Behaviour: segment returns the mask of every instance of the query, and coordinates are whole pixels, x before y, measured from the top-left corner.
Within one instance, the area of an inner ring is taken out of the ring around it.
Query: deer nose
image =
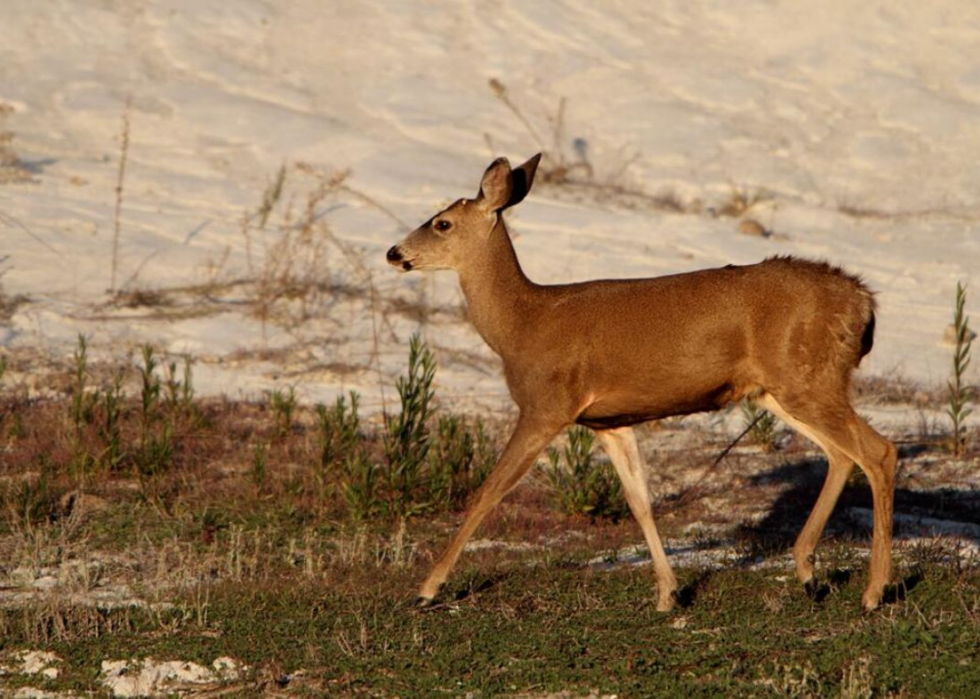
[[[396,264],[402,261],[403,257],[397,245],[393,246],[387,251],[386,256],[387,261],[392,264]]]

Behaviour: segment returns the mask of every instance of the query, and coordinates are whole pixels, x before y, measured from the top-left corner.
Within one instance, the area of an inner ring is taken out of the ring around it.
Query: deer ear
[[[531,189],[536,171],[541,158],[543,154],[539,153],[531,158],[526,162],[512,171],[512,189],[511,194],[503,209],[521,203]]]
[[[501,157],[493,161],[484,173],[478,198],[490,211],[497,211],[504,208],[512,197],[513,185],[512,171],[509,162],[506,158]]]

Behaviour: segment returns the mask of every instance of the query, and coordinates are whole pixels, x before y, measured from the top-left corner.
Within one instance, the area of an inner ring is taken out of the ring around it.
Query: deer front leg
[[[466,543],[486,516],[519,481],[529,469],[545,446],[555,437],[565,423],[560,421],[526,417],[522,414],[513,434],[494,468],[477,492],[458,532],[433,567],[419,591],[417,602],[418,606],[429,606],[447,578]]]
[[[645,462],[640,454],[633,430],[629,427],[596,432],[621,480],[628,505],[642,530],[652,557],[658,584],[658,611],[666,612],[674,608],[676,601],[677,582],[668,560],[652,515]]]

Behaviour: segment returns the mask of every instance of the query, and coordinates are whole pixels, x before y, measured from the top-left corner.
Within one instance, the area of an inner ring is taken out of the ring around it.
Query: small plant
[[[71,467],[74,472],[82,476],[90,472],[97,461],[86,447],[85,440],[86,427],[95,421],[95,411],[99,398],[98,391],[90,391],[88,387],[88,368],[87,339],[79,333],[77,346],[73,355],[74,365],[74,372],[71,389],[70,417],[74,428]]]
[[[340,490],[349,514],[356,521],[363,521],[381,512],[384,504],[379,495],[380,485],[380,466],[369,459],[362,449],[357,449],[352,453],[347,455],[342,462],[342,477]]]
[[[159,365],[151,345],[145,344],[141,349],[143,364],[139,369],[141,381],[141,421],[140,446],[135,458],[136,470],[140,480],[143,497],[148,499],[159,477],[170,469],[173,461],[175,447],[173,438],[174,428],[172,422],[168,420],[161,427],[156,424],[160,421],[160,402],[162,387],[156,370]]]
[[[97,393],[88,391],[88,366],[87,341],[84,335],[79,334],[76,348],[73,355],[74,373],[72,385],[71,418],[75,429],[76,441],[80,439],[81,433],[85,425],[91,424],[94,418],[94,409],[98,400]]]
[[[104,445],[104,450],[101,456],[101,464],[111,470],[118,469],[123,459],[124,453],[121,431],[122,376],[118,374],[112,385],[102,393],[103,413],[103,423],[100,427],[99,433]]]
[[[424,507],[425,503],[415,502],[430,445],[427,422],[434,393],[432,388],[435,372],[435,358],[419,335],[415,333],[410,340],[409,362],[407,375],[399,378],[396,384],[401,404],[401,410],[397,415],[386,416],[383,446],[386,463],[385,479],[389,492],[389,508],[392,513],[405,517]]]
[[[255,445],[252,464],[252,480],[255,486],[260,490],[265,487],[267,468],[267,447],[265,443],[260,442]]]
[[[964,423],[966,418],[972,411],[967,405],[973,398],[973,390],[962,381],[970,361],[970,353],[973,339],[968,325],[969,319],[964,312],[966,297],[966,288],[960,282],[957,285],[953,327],[955,332],[955,345],[953,357],[953,377],[948,381],[949,401],[947,411],[952,423],[951,449],[958,458],[966,452],[967,443],[966,430]]]
[[[262,202],[256,213],[259,220],[258,224],[260,228],[265,228],[267,222],[270,214],[280,199],[282,195],[287,172],[285,163],[282,163],[275,179],[263,193]]]
[[[113,239],[112,245],[110,291],[114,293],[118,291],[117,284],[117,274],[119,258],[119,247],[121,232],[121,224],[125,177],[130,143],[130,120],[132,101],[131,95],[126,101],[122,118],[122,126],[120,136],[120,158],[117,176]]]
[[[739,218],[746,214],[759,204],[772,200],[772,195],[763,190],[755,190],[751,191],[747,188],[738,188],[732,185],[728,199],[721,204],[714,213],[718,216]]]
[[[294,386],[289,386],[286,390],[280,389],[275,389],[270,395],[270,406],[276,426],[277,433],[279,437],[284,437],[292,431],[293,417],[298,403]]]
[[[195,395],[195,391],[193,385],[193,380],[192,359],[187,355],[185,355],[183,365],[183,379],[181,385],[181,392],[180,403],[185,410],[189,410],[193,405]]]
[[[145,443],[151,424],[155,420],[161,392],[160,380],[155,373],[158,363],[154,355],[153,347],[149,344],[144,344],[141,349],[143,364],[139,369],[141,380],[141,405],[142,439]]]
[[[150,436],[139,453],[136,463],[139,477],[146,493],[146,485],[150,484],[161,475],[168,471],[172,463],[174,453],[173,430],[172,425],[166,424],[158,434]]]
[[[567,514],[618,519],[625,515],[628,510],[622,493],[621,484],[611,465],[607,463],[593,463],[594,435],[585,427],[572,427],[567,432],[568,441],[562,451],[550,446],[547,452],[548,462],[544,469],[555,489],[561,510]]]
[[[39,476],[36,480],[24,479],[16,489],[11,486],[3,493],[8,509],[12,524],[29,529],[34,525],[42,522],[50,518],[55,499],[49,489],[50,471],[50,465],[45,462]]]
[[[741,408],[746,428],[751,442],[761,447],[765,453],[771,453],[775,448],[778,434],[776,417],[769,412],[758,407],[751,400],[747,400],[742,403]]]
[[[437,424],[436,437],[429,455],[430,469],[430,482],[440,505],[445,508],[458,509],[464,506],[468,496],[481,485],[496,462],[497,452],[483,422],[478,419],[473,432],[469,429],[464,418],[455,414],[441,415]]]
[[[343,395],[339,396],[331,409],[322,403],[316,405],[317,423],[317,434],[320,459],[320,466],[325,469],[341,461],[356,448],[360,440],[359,395],[351,390],[349,406]]]
[[[2,391],[2,385],[4,376],[8,368],[7,358],[4,356],[0,356],[0,391]],[[0,426],[2,426],[6,417],[6,413],[2,409],[2,404],[0,404]]]
[[[173,361],[168,362],[165,384],[167,396],[167,402],[171,410],[182,410],[187,413],[192,409],[194,396],[192,365],[190,357],[185,355],[183,361],[182,378],[177,377],[177,363]]]

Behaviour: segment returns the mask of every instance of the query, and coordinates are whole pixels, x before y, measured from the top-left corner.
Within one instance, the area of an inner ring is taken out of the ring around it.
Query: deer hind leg
[[[803,399],[794,402],[769,397],[782,407],[782,411],[812,432],[818,442],[841,453],[858,464],[867,477],[872,489],[874,516],[869,582],[862,598],[864,609],[871,610],[879,606],[884,589],[890,579],[894,488],[897,452],[893,444],[879,434],[855,413],[846,399],[820,404]],[[837,466],[838,472],[832,483],[829,473],[826,488],[843,489],[841,467]]]
[[[596,432],[611,460],[623,485],[626,499],[630,509],[642,530],[652,556],[658,584],[658,611],[669,611],[675,607],[677,582],[669,563],[652,515],[647,479],[647,467],[639,451],[633,430],[629,427]]]
[[[564,426],[564,422],[525,418],[523,414],[496,465],[477,492],[460,528],[454,538],[434,565],[419,591],[417,603],[422,607],[430,604],[447,578],[468,540],[486,516],[521,479],[533,464],[539,454]]]
[[[825,481],[814,507],[798,536],[793,548],[793,555],[798,579],[810,590],[813,584],[815,559],[814,552],[831,514],[853,469],[854,463],[846,454],[819,437],[806,425],[800,422],[787,413],[779,403],[769,394],[764,394],[757,402],[821,448],[828,457],[828,469]]]

